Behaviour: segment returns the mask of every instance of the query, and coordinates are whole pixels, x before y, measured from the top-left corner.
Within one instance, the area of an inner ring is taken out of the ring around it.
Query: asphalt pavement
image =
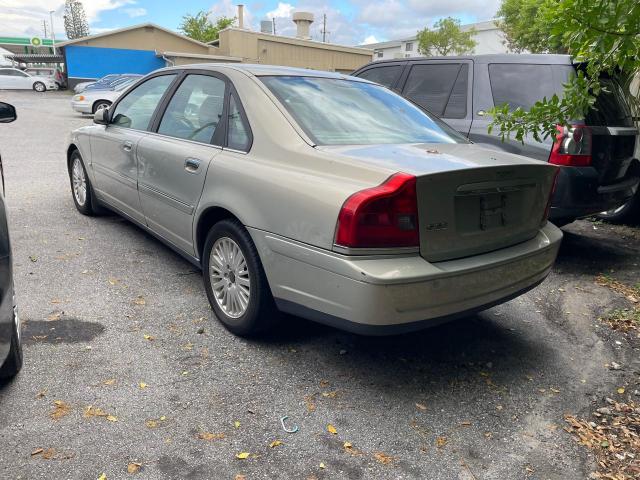
[[[587,415],[621,386],[627,386],[625,397],[638,388],[638,339],[612,331],[597,317],[629,303],[622,295],[594,281],[601,272],[629,285],[640,283],[640,230],[581,220],[564,228],[565,237],[556,268],[542,285],[522,297],[474,316],[411,335],[377,338],[356,336],[289,316],[280,328],[262,340],[244,340],[231,335],[213,318],[198,270],[131,223],[114,215],[90,218],[78,214],[73,205],[65,163],[66,137],[72,129],[92,122],[70,109],[70,93],[1,92],[0,99],[16,105],[19,118],[14,124],[0,125],[0,148],[5,169],[17,297],[23,324],[25,367],[17,378],[0,388],[0,479],[95,479],[99,478],[196,479],[583,479],[593,470],[593,459],[564,429],[564,414]],[[298,426],[297,433],[285,433],[280,422],[284,415],[288,427]],[[611,361],[621,365],[620,370],[610,370]]]

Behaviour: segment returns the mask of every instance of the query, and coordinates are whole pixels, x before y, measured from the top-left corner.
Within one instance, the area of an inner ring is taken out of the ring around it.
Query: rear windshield
[[[560,98],[564,89],[563,85],[574,72],[573,67],[569,65],[508,64],[489,64],[489,73],[494,103],[497,106],[508,104],[510,109],[514,110],[519,107],[528,111],[535,103],[545,97],[549,99],[556,93]]]
[[[431,117],[422,110],[407,100],[383,87],[363,82],[338,79],[294,76],[266,76],[260,78],[284,106],[309,137],[318,145],[377,144],[414,143],[466,143],[466,140],[441,121]]]

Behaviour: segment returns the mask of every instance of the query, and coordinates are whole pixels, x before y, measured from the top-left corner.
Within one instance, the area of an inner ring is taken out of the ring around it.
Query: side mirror
[[[96,111],[93,119],[95,124],[106,125],[108,125],[109,121],[109,112],[108,108],[101,108]]]
[[[17,119],[17,115],[15,107],[12,105],[4,102],[0,102],[0,123],[11,123]]]

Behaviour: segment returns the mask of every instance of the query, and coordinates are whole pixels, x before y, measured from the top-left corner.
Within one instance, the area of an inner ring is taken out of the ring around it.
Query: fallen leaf
[[[154,341],[155,339],[155,337],[151,335],[145,334],[144,337],[144,339],[150,341]]]
[[[242,424],[238,421],[235,421],[234,424],[235,428],[239,428],[241,425]]]
[[[328,424],[327,427],[328,432],[334,435],[338,434],[336,429],[332,424]]]
[[[134,300],[134,304],[142,306],[147,304],[143,296],[141,295]]]
[[[47,460],[52,459],[55,455],[56,452],[54,448],[49,448],[43,451],[42,458]]]
[[[234,478],[234,480],[246,480],[246,476],[241,474],[237,474]]]
[[[437,437],[436,440],[436,445],[438,448],[442,448],[443,447],[448,443],[448,439],[445,437]]]
[[[107,477],[105,473],[102,473],[98,478],[97,480],[107,480]]]
[[[343,448],[347,449],[351,449],[352,448],[352,444],[349,442],[345,442],[344,441]]]
[[[139,383],[139,388],[142,389],[146,389],[148,385],[146,383],[142,382]]]
[[[243,452],[236,454],[236,458],[239,459],[243,460],[248,458],[250,454],[249,452]]]
[[[29,257],[30,261],[36,263],[38,259],[37,256],[33,255],[30,255]]]
[[[225,434],[223,433],[222,433],[201,432],[197,434],[197,438],[202,440],[211,441],[217,440],[225,438]]]
[[[326,465],[325,464],[321,462],[319,465],[319,468],[324,469],[326,468]]]
[[[418,409],[423,411],[427,410],[427,407],[423,404],[419,403],[415,403],[415,405]]]
[[[50,301],[51,304],[58,304],[62,303],[60,299],[55,298]]]
[[[334,398],[337,396],[338,392],[337,389],[336,391],[324,392],[322,394],[323,397],[330,398]]]
[[[325,388],[329,386],[331,384],[326,380],[321,380],[319,384],[320,384],[320,387]]]
[[[38,399],[45,397],[48,390],[49,389],[45,388],[37,393],[35,398]]]
[[[106,417],[108,414],[100,408],[89,405],[85,410],[83,415],[85,418],[96,417]]]
[[[127,470],[129,474],[133,474],[137,473],[140,469],[142,465],[141,463],[129,463],[127,469]]]
[[[112,415],[107,415],[106,418],[108,421],[113,422],[117,422],[118,420],[116,416]]]
[[[105,385],[112,385],[116,383],[116,379],[114,378],[106,380],[102,383]]]
[[[304,399],[306,404],[307,412],[312,413],[316,410],[316,406],[314,402],[314,397],[313,395],[309,395],[304,397]]]
[[[621,387],[617,389],[617,393],[620,394],[624,394],[625,392],[625,388]]]
[[[58,420],[68,414],[71,408],[68,404],[64,402],[59,400],[54,400],[54,410],[50,413],[50,417],[54,420]]]
[[[45,450],[42,448],[38,448],[31,452],[31,456],[34,456],[39,454],[43,452]]]
[[[164,421],[166,420],[166,416],[163,415],[162,417],[161,415],[160,419],[159,417],[160,421]]]
[[[151,429],[155,428],[158,426],[158,422],[156,420],[152,419],[148,420],[146,420],[145,423],[146,426]]]
[[[274,448],[280,445],[282,445],[282,441],[278,440],[273,440],[269,445],[270,448]]]
[[[48,315],[47,320],[50,321],[55,321],[59,320],[62,314],[62,312],[55,312]]]
[[[464,421],[459,425],[464,426],[470,426],[472,425],[470,421]]]
[[[393,457],[381,452],[376,452],[375,451],[374,456],[378,462],[386,465],[387,464],[391,463],[394,459],[394,457]]]
[[[119,283],[119,280],[115,278],[109,278],[108,280],[109,284],[113,286]]]

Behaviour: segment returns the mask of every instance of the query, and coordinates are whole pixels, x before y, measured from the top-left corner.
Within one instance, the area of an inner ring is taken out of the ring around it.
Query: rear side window
[[[597,126],[606,126],[633,127],[632,108],[626,95],[624,89],[617,80],[611,78],[603,77],[599,80],[602,88],[600,93],[597,98],[593,108],[586,117],[587,124]]]
[[[114,110],[111,123],[118,126],[140,130],[146,130],[149,126],[150,121],[157,106],[168,88],[176,76],[175,74],[170,74],[151,78],[127,93],[125,97],[117,104]]]
[[[404,88],[403,95],[422,107],[443,118],[466,118],[469,65],[465,63],[448,63],[436,64],[430,64],[416,65],[412,67]]]
[[[390,88],[394,85],[402,70],[403,66],[401,65],[396,65],[392,66],[384,66],[371,68],[357,75],[358,77],[377,83],[386,87]]]
[[[544,98],[550,98],[555,94],[561,97],[563,90],[563,85],[574,72],[572,65],[503,64],[489,64],[489,73],[494,105],[499,106],[507,103],[512,111],[519,107],[527,111],[538,101]]]
[[[251,145],[251,139],[249,127],[240,110],[238,104],[235,94],[230,96],[228,121],[227,144],[228,148],[241,151],[248,151]]]
[[[170,136],[206,143],[210,143],[222,117],[225,91],[225,82],[217,77],[202,75],[188,75],[176,91],[168,105],[158,129],[158,133]]]

